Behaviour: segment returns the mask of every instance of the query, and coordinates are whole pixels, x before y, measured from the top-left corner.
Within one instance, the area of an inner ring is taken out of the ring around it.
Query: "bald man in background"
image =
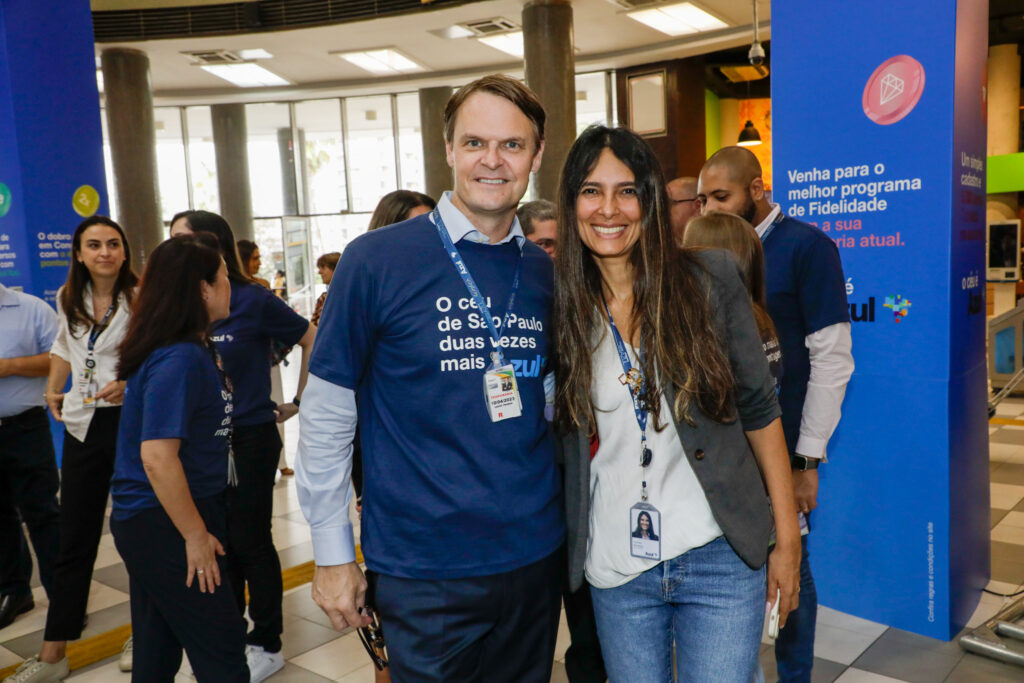
[[[670,206],[670,214],[674,240],[681,247],[686,226],[690,220],[700,214],[700,206],[697,195],[698,179],[694,177],[680,177],[671,181],[666,185]]]
[[[701,170],[697,192],[704,211],[719,210],[737,214],[753,225],[763,244],[768,312],[776,327],[782,351],[783,374],[778,387],[784,432],[791,461],[794,489],[800,516],[803,552],[800,570],[799,605],[778,635],[775,648],[780,683],[810,683],[813,664],[817,598],[808,558],[807,541],[811,512],[817,506],[818,464],[825,462],[826,446],[838,423],[846,386],[854,369],[849,314],[840,255],[834,242],[815,226],[788,217],[766,195],[760,163],[749,150],[738,146],[723,148],[710,157]]]

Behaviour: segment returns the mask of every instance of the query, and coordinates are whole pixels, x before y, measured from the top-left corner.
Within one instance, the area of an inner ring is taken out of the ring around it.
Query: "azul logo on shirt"
[[[509,361],[514,368],[516,376],[525,378],[536,377],[540,377],[546,364],[546,358],[539,354],[532,360],[512,359]]]

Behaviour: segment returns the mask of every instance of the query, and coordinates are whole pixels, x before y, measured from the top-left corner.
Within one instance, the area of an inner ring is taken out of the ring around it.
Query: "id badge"
[[[514,368],[510,365],[505,365],[485,371],[484,378],[484,384],[485,398],[490,418],[493,422],[518,417],[522,414],[522,410]]]
[[[660,520],[660,513],[652,504],[641,502],[634,505],[630,510],[630,555],[638,558],[657,561],[661,561],[661,536],[663,532]]]
[[[77,384],[78,390],[82,397],[82,403],[84,407],[95,407],[95,395],[98,389],[94,377],[92,369],[86,368],[79,374]]]

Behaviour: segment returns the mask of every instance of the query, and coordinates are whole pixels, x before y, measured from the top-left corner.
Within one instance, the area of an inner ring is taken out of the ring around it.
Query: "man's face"
[[[715,165],[706,168],[701,171],[698,184],[698,196],[703,207],[702,212],[717,210],[736,214],[753,224],[756,211],[756,206],[750,190],[750,186],[734,180],[730,176],[728,169],[721,165]]]
[[[545,250],[551,258],[555,258],[556,254],[557,238],[557,221],[553,219],[546,220],[533,220],[533,226],[534,230],[527,238]]]
[[[682,244],[685,228],[689,221],[700,213],[700,206],[697,196],[697,188],[691,183],[669,183],[666,188],[668,194],[670,206],[670,213],[673,235],[677,244]]]
[[[455,181],[453,203],[473,222],[475,218],[486,220],[513,214],[521,198],[525,194],[531,173],[539,168],[544,144],[538,145],[531,121],[511,101],[485,92],[476,92],[467,98],[457,112],[452,141],[446,144],[447,162],[454,169]]]

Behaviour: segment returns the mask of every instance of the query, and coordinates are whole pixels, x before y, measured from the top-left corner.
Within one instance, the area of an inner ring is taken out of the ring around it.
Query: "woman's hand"
[[[55,392],[47,391],[44,396],[49,409],[54,419],[59,422],[62,422],[62,407],[64,394],[60,392]]]
[[[276,409],[277,416],[275,421],[278,423],[282,423],[299,413],[299,408],[293,403],[283,403],[281,404],[277,404]]]
[[[126,381],[113,380],[107,384],[95,394],[95,399],[104,401],[110,404],[118,405],[122,403],[123,399]]]
[[[780,594],[779,623],[780,630],[785,624],[788,614],[798,606],[799,600],[799,574],[802,546],[798,543],[785,546],[778,543],[769,555],[767,567],[767,600],[770,606],[774,606],[778,590]]]
[[[216,556],[225,554],[223,547],[216,537],[209,533],[205,529],[191,538],[186,538],[186,549],[188,568],[186,586],[191,587],[194,578],[198,578],[199,591],[213,593],[216,586],[221,585],[221,578]]]

